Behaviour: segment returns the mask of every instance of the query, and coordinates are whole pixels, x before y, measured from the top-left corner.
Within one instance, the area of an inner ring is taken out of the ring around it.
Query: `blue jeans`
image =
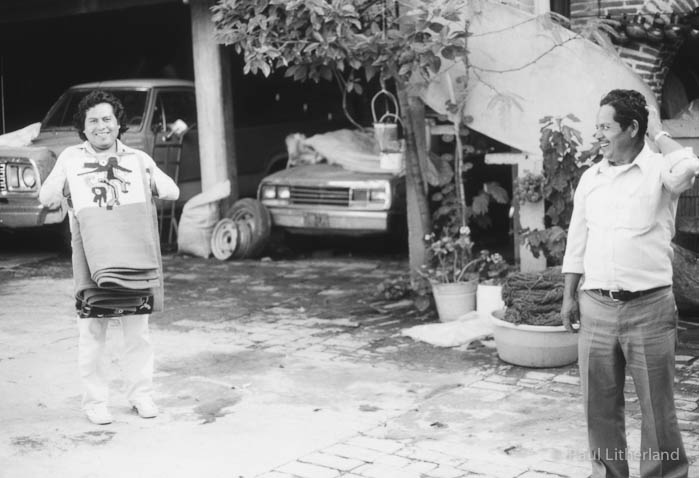
[[[669,287],[626,302],[616,301],[592,291],[581,291],[579,300],[581,320],[579,344],[579,363],[584,404],[592,462],[593,478],[629,478],[628,458],[639,459],[641,478],[688,478],[688,463],[677,421],[674,402],[675,351],[677,339],[677,312],[672,291]],[[641,447],[639,455],[631,456],[628,452],[625,432],[624,395],[625,371],[627,367],[633,379],[642,412]]]

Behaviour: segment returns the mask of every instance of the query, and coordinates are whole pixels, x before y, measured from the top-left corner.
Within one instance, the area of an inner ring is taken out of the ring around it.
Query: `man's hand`
[[[564,296],[561,311],[561,317],[563,325],[567,331],[577,333],[580,327],[580,321],[579,304],[577,299],[568,296]]]
[[[647,130],[648,137],[653,141],[657,134],[661,132],[663,128],[657,108],[653,106],[646,106],[649,113],[648,121]]]

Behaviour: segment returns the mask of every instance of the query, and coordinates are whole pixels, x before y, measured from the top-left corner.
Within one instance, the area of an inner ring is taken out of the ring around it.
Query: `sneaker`
[[[147,397],[142,399],[136,400],[132,403],[133,408],[137,411],[138,415],[142,418],[152,418],[157,417],[159,412],[158,408],[151,398]]]
[[[105,405],[101,404],[102,405],[96,405],[86,408],[85,411],[88,420],[94,424],[100,425],[104,425],[109,424],[113,422],[113,418],[111,414]]]

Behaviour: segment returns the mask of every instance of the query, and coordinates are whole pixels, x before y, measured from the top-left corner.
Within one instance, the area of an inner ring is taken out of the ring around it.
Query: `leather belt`
[[[641,297],[660,290],[667,288],[671,286],[662,286],[640,291],[614,290],[598,289],[592,289],[590,290],[599,294],[617,301],[627,301]]]

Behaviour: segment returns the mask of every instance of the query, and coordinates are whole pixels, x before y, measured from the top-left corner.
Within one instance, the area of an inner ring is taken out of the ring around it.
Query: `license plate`
[[[325,228],[329,227],[329,217],[327,214],[317,213],[304,213],[304,226],[312,228]]]

